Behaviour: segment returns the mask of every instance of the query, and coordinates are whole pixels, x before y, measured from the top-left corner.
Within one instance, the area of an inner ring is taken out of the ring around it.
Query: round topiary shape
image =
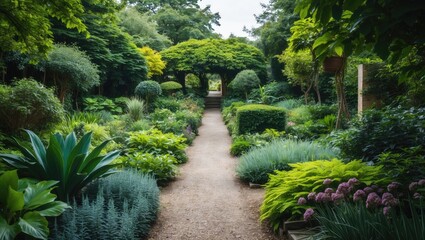
[[[150,104],[152,100],[153,100],[162,94],[161,85],[157,82],[152,80],[149,80],[141,82],[136,86],[135,91],[135,95],[145,100],[146,104]]]
[[[234,95],[238,96],[239,97],[247,97],[248,93],[255,88],[259,87],[261,83],[260,80],[254,70],[244,70],[240,72],[239,72],[229,85],[229,87]]]
[[[170,94],[175,93],[181,90],[182,90],[182,85],[180,83],[172,81],[168,81],[160,84],[161,88],[163,92],[163,93]]]

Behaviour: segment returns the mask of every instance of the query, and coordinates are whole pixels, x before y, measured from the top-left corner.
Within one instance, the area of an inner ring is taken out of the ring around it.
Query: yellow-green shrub
[[[325,187],[322,182],[326,179],[333,179],[332,186],[336,186],[340,183],[355,177],[361,182],[369,185],[373,183],[378,184],[383,184],[390,181],[383,176],[382,166],[369,166],[359,160],[350,162],[346,164],[340,160],[334,159],[330,161],[322,160],[308,162],[289,164],[292,168],[290,171],[276,171],[274,175],[270,175],[270,180],[265,186],[266,189],[265,198],[261,207],[261,220],[268,220],[276,230],[284,219],[298,219],[306,209],[311,206],[305,205],[298,205],[297,202],[300,197],[305,197],[311,192],[323,191]]]

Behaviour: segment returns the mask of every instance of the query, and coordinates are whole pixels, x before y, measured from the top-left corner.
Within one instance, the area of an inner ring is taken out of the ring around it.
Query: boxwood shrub
[[[236,133],[239,134],[253,133],[258,132],[262,132],[268,128],[272,128],[281,131],[285,129],[286,121],[286,113],[284,109],[277,107],[267,105],[255,104],[251,104],[239,107],[236,114]]]
[[[180,83],[172,81],[168,81],[160,84],[160,86],[162,90],[163,93],[167,94],[171,94],[180,91],[178,90],[182,90],[182,85]]]

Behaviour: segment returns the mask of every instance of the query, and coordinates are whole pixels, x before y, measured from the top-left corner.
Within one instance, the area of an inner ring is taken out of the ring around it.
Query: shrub
[[[150,129],[152,130],[137,132],[130,132],[129,135],[130,135],[127,142],[128,151],[131,155],[136,152],[143,153],[150,153],[156,156],[169,154],[173,156],[177,159],[178,163],[183,163],[187,161],[187,156],[184,150],[187,146],[185,143],[185,138],[181,136],[177,136],[172,133],[163,133],[157,129]]]
[[[377,161],[379,154],[386,152],[399,153],[403,152],[403,148],[422,146],[425,141],[425,108],[410,108],[412,109],[392,108],[389,107],[382,110],[369,110],[364,112],[360,120],[354,122],[351,129],[333,134],[333,144],[341,149],[343,156],[350,159],[362,159],[366,161]]]
[[[181,109],[181,102],[174,98],[168,97],[160,97],[155,100],[154,105],[156,109],[167,109],[173,112],[176,112]]]
[[[162,94],[161,86],[160,86],[158,82],[150,80],[146,80],[148,81],[143,81],[138,84],[135,89],[135,95],[142,99],[144,99],[147,105],[151,104],[152,101]]]
[[[56,180],[60,183],[55,190],[60,200],[68,200],[75,195],[85,186],[93,180],[111,174],[115,165],[110,164],[121,152],[115,151],[109,153],[104,156],[99,156],[103,148],[107,145],[108,141],[105,141],[90,152],[89,151],[92,133],[87,133],[77,142],[76,136],[74,132],[71,133],[65,138],[59,133],[52,135],[47,148],[44,146],[39,137],[29,130],[26,130],[30,138],[32,148],[28,148],[27,145],[20,142],[14,138],[15,145],[21,152],[23,156],[8,154],[0,154],[0,157],[9,165],[25,172],[26,176],[30,176],[40,180]]]
[[[245,153],[250,149],[254,147],[259,147],[264,146],[268,144],[272,141],[277,139],[282,138],[287,136],[285,132],[284,131],[280,132],[279,132],[274,129],[266,129],[263,133],[259,134],[260,133],[250,134],[246,134],[234,137],[233,142],[231,148],[231,154],[235,156],[239,156]]]
[[[144,119],[131,123],[129,130],[134,132],[139,131],[143,131],[148,130],[152,128],[151,122],[150,121],[146,119]]]
[[[145,107],[144,102],[136,98],[132,98],[126,102],[127,109],[127,113],[130,119],[134,122],[141,120],[143,118]]]
[[[288,122],[294,123],[297,124],[302,124],[310,120],[313,120],[312,116],[310,112],[310,109],[308,105],[302,105],[300,106],[292,109],[288,111]]]
[[[172,81],[168,81],[160,84],[161,89],[163,93],[170,94],[177,92],[181,90],[182,90],[182,85],[180,83]]]
[[[119,158],[116,162],[128,168],[133,168],[145,174],[149,174],[155,177],[156,180],[161,181],[167,181],[172,179],[178,174],[177,161],[174,156],[168,154],[164,155],[155,155],[148,153],[137,153],[137,152],[127,156]]]
[[[109,112],[113,114],[120,114],[124,113],[122,107],[118,106],[113,100],[102,96],[95,96],[91,97],[88,97],[84,98],[84,111],[91,112],[100,112],[104,111]]]
[[[151,223],[155,220],[159,206],[159,190],[155,180],[150,176],[133,171],[124,171],[104,178],[88,186],[82,201],[80,205],[74,202],[73,208],[67,211],[58,219],[52,235],[52,239],[91,239],[95,240],[100,239],[128,239],[133,240],[140,239],[147,236],[149,232]]]
[[[383,177],[382,167],[376,166],[369,166],[359,161],[353,161],[346,164],[339,160],[334,159],[330,161],[325,161],[321,160],[301,163],[288,164],[292,169],[288,171],[276,171],[274,175],[270,175],[270,180],[265,186],[266,189],[265,198],[261,207],[261,220],[268,219],[276,231],[283,219],[297,219],[301,217],[303,212],[310,206],[304,205],[299,205],[297,202],[300,197],[304,197],[311,192],[317,192],[325,190],[323,183],[324,179],[333,179],[332,185],[337,185],[342,182],[347,181],[351,178],[356,178],[362,183],[369,185],[373,183],[379,184],[390,182],[387,178]]]
[[[286,113],[284,109],[276,107],[266,105],[254,104],[250,104],[238,108],[236,115],[236,133],[239,134],[261,132],[268,128],[272,128],[280,131],[285,129],[286,123]]]
[[[275,106],[283,108],[287,110],[290,110],[299,107],[304,104],[304,101],[301,99],[288,99],[275,103],[274,106]]]
[[[236,139],[238,140],[234,140],[231,146],[230,153],[234,156],[239,156],[247,152],[251,147],[251,143],[245,140],[241,139]]]
[[[229,85],[230,90],[231,90],[233,95],[244,98],[246,99],[248,94],[252,89],[256,88],[261,84],[260,80],[254,70],[244,70],[240,72],[239,72]]]
[[[0,215],[0,238],[5,240],[18,238],[21,239],[26,235],[39,239],[47,239],[49,233],[47,217],[59,216],[69,206],[63,202],[55,201],[56,195],[50,193],[58,181],[43,181],[36,183],[27,179],[19,179],[16,170],[4,172],[0,176],[0,204],[1,208]]]
[[[292,163],[309,161],[323,159],[329,159],[333,158],[337,155],[334,150],[315,143],[307,142],[301,142],[290,140],[277,140],[265,146],[253,149],[241,157],[236,170],[238,176],[244,181],[263,184],[267,182],[269,178],[269,174],[273,173],[276,170],[289,170],[290,168],[288,164]]]
[[[24,79],[14,82],[12,86],[0,85],[0,130],[6,133],[16,133],[19,129],[23,128],[35,130],[41,130],[49,128],[52,124],[60,122],[63,116],[64,112],[62,105],[54,94],[53,90],[45,88],[43,85],[31,79]]]

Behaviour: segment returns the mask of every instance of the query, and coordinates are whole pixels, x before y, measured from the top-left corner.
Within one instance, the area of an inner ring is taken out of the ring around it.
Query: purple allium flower
[[[418,181],[419,186],[425,186],[425,179],[422,179]]]
[[[368,194],[374,191],[371,187],[366,187],[363,189],[366,194]]]
[[[351,178],[352,179],[349,179],[348,183],[351,187],[352,186],[356,184],[360,182],[359,181],[357,178]]]
[[[382,205],[389,206],[394,206],[398,205],[399,201],[393,196],[393,194],[386,192],[382,195],[382,202],[381,200]]]
[[[416,192],[413,196],[414,199],[420,199],[422,197],[420,193]]]
[[[377,193],[373,192],[371,193],[369,193],[366,201],[366,207],[368,208],[376,206],[379,206],[381,202],[381,199]]]
[[[409,184],[409,190],[412,192],[416,191],[416,190],[418,186],[418,182],[413,182]]]
[[[366,197],[366,195],[365,191],[361,190],[357,190],[354,194],[353,199],[355,202],[361,200]]]
[[[386,216],[388,216],[390,212],[391,208],[392,207],[384,207],[383,210],[383,214]]]
[[[330,194],[334,192],[335,191],[331,188],[326,188],[324,192],[328,194]]]
[[[340,183],[336,192],[340,194],[344,194],[345,195],[349,193],[349,189],[350,185],[346,182],[342,182],[344,183]]]
[[[309,221],[312,217],[314,213],[314,210],[312,208],[308,208],[305,212],[303,216],[304,216],[304,220],[307,221]]]
[[[345,196],[342,194],[336,193],[332,193],[331,196],[331,200],[335,202],[341,199],[344,199]]]
[[[401,184],[397,182],[394,182],[390,183],[387,187],[387,189],[389,192],[397,190],[400,185]]]
[[[315,200],[316,196],[316,193],[314,192],[310,192],[307,197],[308,200]]]
[[[304,197],[300,197],[298,200],[298,205],[304,205],[308,202],[307,201]]]
[[[330,194],[327,194],[323,192],[319,192],[316,196],[315,201],[318,203],[324,202],[322,203],[328,202],[332,199],[331,198]]]
[[[330,185],[332,182],[332,180],[330,179],[325,179],[323,182],[324,185]]]

